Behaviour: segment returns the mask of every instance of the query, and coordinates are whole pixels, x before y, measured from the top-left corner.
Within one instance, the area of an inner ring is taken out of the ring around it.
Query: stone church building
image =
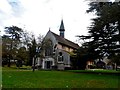
[[[65,30],[63,20],[61,20],[61,23],[59,31],[60,31],[60,35],[55,34],[55,33],[50,30],[47,33],[44,39],[45,42],[46,40],[46,48],[45,48],[42,50],[43,56],[42,60],[38,59],[37,62],[38,65],[41,65],[41,68],[44,69],[53,69],[64,70],[65,68],[69,68],[71,67],[70,54],[70,53],[79,48],[79,45],[67,39],[65,39]]]

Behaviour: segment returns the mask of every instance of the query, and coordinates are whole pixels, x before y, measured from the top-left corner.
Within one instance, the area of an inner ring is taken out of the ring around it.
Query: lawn
[[[111,74],[106,74],[84,73],[76,73],[72,71],[43,71],[43,70],[32,72],[32,70],[26,69],[27,70],[23,69],[7,68],[3,68],[2,73],[2,87],[5,88],[118,88],[119,80],[120,76]]]

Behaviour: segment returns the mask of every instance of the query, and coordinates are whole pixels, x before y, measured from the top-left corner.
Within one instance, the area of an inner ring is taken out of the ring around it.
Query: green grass
[[[106,73],[111,74],[116,74],[120,73],[120,71],[112,70],[100,69],[91,69],[89,70],[68,70],[69,72],[82,73],[101,73],[108,74]]]
[[[79,73],[75,73],[71,71],[39,71],[32,72],[32,70],[19,69],[11,68],[5,68],[7,67],[3,68],[2,77],[2,87],[5,88],[118,88],[118,85],[120,76],[115,75],[111,75],[95,74]]]

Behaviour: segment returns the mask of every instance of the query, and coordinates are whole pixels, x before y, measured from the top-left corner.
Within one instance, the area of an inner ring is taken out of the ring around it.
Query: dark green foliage
[[[2,36],[3,44],[3,49],[2,47],[3,52],[2,57],[7,59],[8,61],[8,67],[10,67],[10,61],[11,59],[15,59],[16,57],[17,49],[20,43],[20,39],[22,35],[23,31],[22,29],[16,26],[11,26],[9,27],[5,27],[5,32],[6,34]]]
[[[39,40],[37,44],[35,37],[34,39],[34,37],[33,33],[32,33],[25,31],[22,29],[16,26],[12,26],[8,27],[5,27],[5,33],[2,37],[2,42],[3,40],[2,44],[3,48],[2,46],[2,58],[4,58],[3,64],[6,64],[7,61],[9,68],[10,66],[10,60],[15,60],[13,61],[17,60],[18,61],[17,64],[18,67],[21,66],[21,62],[24,62],[25,65],[29,65],[32,66],[33,60],[33,58],[40,56],[40,50],[42,46],[42,43],[43,37],[41,34],[38,39]]]
[[[26,64],[28,60],[28,52],[25,47],[20,47],[17,51],[16,58],[18,61],[18,65],[20,61],[20,63],[20,64],[24,64],[22,63],[21,62],[25,62],[23,63]]]
[[[75,57],[72,57],[76,59],[75,61],[74,59],[70,62],[72,62],[73,65],[74,63],[74,68],[72,69],[76,69],[85,70],[86,66],[88,60],[91,60],[95,57],[90,53],[88,52],[88,48],[84,47],[81,47],[73,53],[77,54],[76,55]]]
[[[86,42],[82,45],[88,48],[89,55],[91,53],[92,58],[97,59],[104,59],[102,58],[107,57],[111,59],[116,58],[116,54],[119,54],[120,52],[120,2],[92,2],[88,5],[90,5],[90,7],[87,11],[88,13],[93,12],[98,16],[92,19],[92,21],[93,21],[90,27],[89,28],[89,32],[88,30],[89,36],[78,36],[82,39],[89,39],[89,42]],[[113,62],[117,63],[119,62],[116,62],[120,60],[115,61],[114,59]]]
[[[29,60],[28,65],[32,66],[33,58],[35,57],[36,53],[36,44],[37,46],[36,42],[35,37],[32,41],[32,42],[29,46]]]
[[[5,27],[5,31],[7,35],[8,34],[10,35],[8,36],[14,40],[18,40],[19,42],[23,31],[22,29],[16,26],[11,26],[9,27]]]

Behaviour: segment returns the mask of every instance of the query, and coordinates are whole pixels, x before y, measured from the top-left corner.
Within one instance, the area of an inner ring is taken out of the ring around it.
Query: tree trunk
[[[117,72],[117,63],[115,63],[115,68]]]
[[[8,66],[9,68],[11,64],[10,63],[10,58],[8,58]]]
[[[35,55],[33,58],[33,73],[35,71],[35,67],[36,57]]]

